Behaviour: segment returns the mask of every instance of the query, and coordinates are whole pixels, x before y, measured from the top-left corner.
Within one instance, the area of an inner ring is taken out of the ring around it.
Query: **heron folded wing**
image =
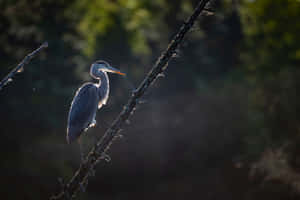
[[[97,87],[92,83],[86,83],[80,88],[78,90],[72,102],[68,118],[67,141],[72,142],[79,137],[84,130],[89,127],[89,126],[93,121],[94,120],[97,109],[98,101],[99,103],[99,98],[97,92]]]

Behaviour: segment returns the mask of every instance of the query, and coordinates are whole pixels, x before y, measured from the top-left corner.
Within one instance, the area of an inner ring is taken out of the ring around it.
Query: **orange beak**
[[[113,71],[113,72],[123,76],[127,75],[126,74],[119,71]]]
[[[109,66],[107,68],[107,72],[115,73],[120,75],[125,76],[126,74],[121,72],[119,72],[121,71],[113,67]]]

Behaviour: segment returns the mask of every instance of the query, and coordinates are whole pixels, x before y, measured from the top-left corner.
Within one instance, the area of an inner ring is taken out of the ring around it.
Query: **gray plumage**
[[[97,108],[99,109],[107,102],[109,95],[109,81],[108,77],[107,72],[117,73],[121,75],[125,75],[118,70],[110,66],[107,62],[103,61],[96,61],[91,67],[90,74],[92,77],[99,80],[98,84],[89,82],[84,84],[77,90],[72,102],[69,113],[68,117],[67,132],[67,136],[66,138],[68,143],[72,143],[74,141],[79,138],[83,131],[87,130],[89,127],[94,126],[96,122],[95,118],[96,116]]]

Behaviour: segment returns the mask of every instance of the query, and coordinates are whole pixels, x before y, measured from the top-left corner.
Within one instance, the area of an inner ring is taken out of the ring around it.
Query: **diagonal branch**
[[[160,74],[162,74],[167,67],[168,63],[176,54],[176,50],[182,41],[187,32],[190,30],[199,14],[204,10],[205,6],[210,0],[201,0],[198,4],[196,8],[193,13],[186,22],[184,22],[179,31],[170,43],[166,50],[162,54],[158,59],[153,67],[142,82],[137,89],[133,91],[132,95],[128,102],[118,116],[105,133],[103,137],[98,141],[89,153],[86,158],[81,164],[79,168],[69,182],[65,184],[62,182],[62,191],[55,196],[50,197],[52,200],[65,199],[73,199],[80,190],[84,191],[86,185],[89,177],[90,176],[94,175],[94,169],[96,164],[101,160],[110,158],[105,154],[115,139],[120,136],[119,134],[122,126],[134,111],[139,99],[156,79]]]
[[[6,77],[1,80],[0,85],[0,90],[7,84],[12,81],[12,78],[16,73],[24,71],[23,70],[24,65],[29,63],[29,62],[35,55],[36,54],[44,48],[48,47],[48,43],[46,42],[44,42],[41,46],[26,56],[18,65],[18,66],[13,69]]]

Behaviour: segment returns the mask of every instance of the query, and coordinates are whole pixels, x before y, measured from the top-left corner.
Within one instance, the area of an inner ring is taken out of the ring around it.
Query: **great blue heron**
[[[90,127],[94,126],[96,123],[95,119],[97,108],[99,109],[107,102],[109,95],[109,81],[108,77],[107,72],[116,73],[120,75],[126,75],[117,69],[112,67],[106,62],[101,60],[94,62],[91,66],[90,71],[90,75],[94,78],[99,80],[99,84],[89,82],[84,84],[77,90],[72,102],[69,113],[68,118],[67,131],[67,135],[66,139],[69,144],[79,138],[83,131],[85,131]]]

